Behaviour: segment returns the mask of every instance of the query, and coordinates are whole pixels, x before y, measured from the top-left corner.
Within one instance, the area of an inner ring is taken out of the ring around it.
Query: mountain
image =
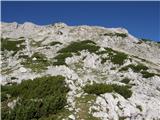
[[[139,39],[133,36],[124,28],[107,28],[96,26],[89,26],[85,25],[81,26],[69,26],[64,23],[58,23],[42,26],[27,22],[23,24],[13,23],[5,23],[1,22],[1,72],[2,96],[1,100],[2,106],[2,119],[6,120],[17,119],[17,120],[21,119],[25,120],[32,119],[49,120],[53,119],[60,120],[128,120],[160,120],[160,44],[156,42]]]

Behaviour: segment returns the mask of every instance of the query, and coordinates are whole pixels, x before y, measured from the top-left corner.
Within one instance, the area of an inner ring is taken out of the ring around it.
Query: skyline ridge
[[[39,26],[46,26],[53,25],[58,23],[59,24],[64,24],[68,26],[76,26],[74,27],[79,26],[83,26],[96,27],[101,27],[106,29],[109,28],[116,28],[114,29],[119,28],[127,30],[131,35],[132,33],[129,31],[128,31],[129,30],[124,27],[118,26],[120,27],[110,27],[95,25],[90,25],[84,24],[74,25],[70,25],[64,22],[59,22],[61,21],[57,22],[56,22],[48,24],[42,24],[44,25],[33,23],[35,22],[27,21],[23,23],[19,23],[15,21],[13,22],[6,22],[0,21],[0,23],[9,24],[14,24],[15,23],[21,25],[28,23]],[[143,39],[150,40],[148,41],[160,42],[160,40],[155,40],[147,38],[140,38],[136,36],[134,36],[141,40]]]
[[[117,2],[113,1],[92,1],[94,2],[86,1],[63,1],[65,2],[59,1],[38,1],[40,2],[34,1],[2,1],[2,18],[1,20],[5,22],[11,22],[15,21],[19,23],[24,23],[25,21],[29,21],[36,24],[41,25],[45,25],[59,22],[60,21],[72,26],[75,25],[85,25],[109,27],[121,27],[125,28],[136,37],[143,38],[151,39],[156,41],[160,41],[160,35],[159,37],[160,29],[160,11],[159,13],[160,6],[160,2],[158,1],[146,1],[148,2],[140,1],[126,1],[122,2],[118,1]]]

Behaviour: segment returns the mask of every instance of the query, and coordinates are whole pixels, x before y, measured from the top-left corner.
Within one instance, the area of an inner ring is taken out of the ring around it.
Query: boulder
[[[23,73],[27,72],[27,69],[23,67],[20,67],[19,70],[22,74]]]
[[[70,120],[75,120],[75,116],[73,114],[68,116]]]

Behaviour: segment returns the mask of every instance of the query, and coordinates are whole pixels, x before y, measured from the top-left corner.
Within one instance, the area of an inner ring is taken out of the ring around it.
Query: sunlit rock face
[[[70,90],[67,95],[67,104],[66,108],[71,112],[64,120],[72,119],[79,120],[83,119],[86,120],[91,117],[96,120],[122,120],[120,119],[129,120],[160,120],[160,48],[160,44],[152,41],[143,41],[133,36],[124,28],[107,28],[96,26],[89,26],[85,25],[81,26],[69,26],[64,23],[57,23],[49,25],[40,26],[33,23],[27,22],[21,24],[15,23],[1,23],[2,60],[1,83],[3,85],[15,83],[21,83],[21,81],[44,76],[54,76],[61,75],[65,77],[65,83],[69,86]],[[83,88],[87,85],[92,85],[96,83],[99,84],[114,84],[129,87],[133,94],[128,98],[123,97],[123,90],[120,94],[115,90],[111,92],[106,92],[99,95],[86,93]],[[13,101],[8,104],[13,108],[16,102]]]

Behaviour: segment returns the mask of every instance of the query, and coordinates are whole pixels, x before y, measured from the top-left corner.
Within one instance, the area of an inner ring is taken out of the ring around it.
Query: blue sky
[[[139,2],[135,1],[131,2],[114,2],[116,1],[109,2],[105,1],[97,2],[85,2],[87,1],[76,2],[70,1],[72,2],[59,2],[52,1],[44,2],[22,1],[12,2],[6,1],[1,3],[2,16],[1,20],[4,22],[14,22],[23,23],[27,21],[29,21],[39,25],[50,24],[57,22],[64,22],[68,24],[69,25],[80,25],[84,24],[89,25],[97,25],[107,27],[122,27],[128,29],[129,32],[135,36],[139,38],[146,38],[158,41],[160,41],[160,2],[147,2],[143,1]]]

